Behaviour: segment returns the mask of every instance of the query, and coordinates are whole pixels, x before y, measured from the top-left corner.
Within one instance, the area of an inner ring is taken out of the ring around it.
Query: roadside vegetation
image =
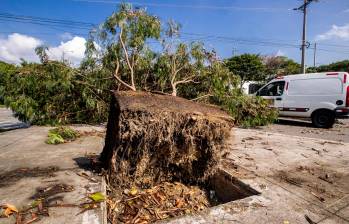
[[[188,43],[180,41],[181,26],[174,21],[164,22],[157,17],[149,14],[144,9],[136,9],[128,4],[122,4],[117,11],[107,18],[105,22],[96,30],[92,31],[86,45],[85,57],[79,67],[71,67],[67,61],[51,61],[47,54],[47,47],[43,46],[37,48],[36,52],[40,59],[40,63],[29,63],[24,61],[19,65],[12,65],[0,61],[0,103],[12,109],[20,120],[40,125],[48,124],[53,125],[76,123],[100,123],[106,121],[108,112],[111,90],[148,91],[182,97],[188,99],[220,106],[230,113],[237,125],[248,126],[264,125],[274,121],[277,117],[277,113],[272,109],[268,107],[265,101],[257,97],[244,95],[241,89],[242,84],[247,81],[257,81],[263,83],[277,74],[284,75],[298,73],[300,65],[285,57],[264,56],[245,54],[222,60],[218,57],[213,49],[209,49],[199,42]]]

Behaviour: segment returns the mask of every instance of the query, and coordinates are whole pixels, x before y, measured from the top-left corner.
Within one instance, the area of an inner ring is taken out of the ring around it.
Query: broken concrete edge
[[[92,224],[90,223],[97,224],[107,224],[107,209],[106,200],[100,202],[100,206],[98,209],[88,210],[83,213],[82,214],[82,218],[81,223],[84,224]],[[91,194],[89,193],[101,192],[107,199],[106,184],[105,177],[101,175],[101,181],[96,183],[92,183],[88,184],[89,188],[90,189],[88,193]]]
[[[107,218],[108,214],[106,201],[105,199],[102,203],[101,201],[101,208],[100,206],[101,214],[101,224],[106,224],[108,223]],[[107,199],[106,185],[106,183],[105,176],[102,176],[101,179],[101,188],[103,195],[105,195]]]
[[[222,194],[229,194],[225,190],[229,189],[234,191],[239,189],[241,190],[240,195],[229,195],[238,198],[233,201],[230,197],[230,201],[224,202],[223,203],[206,209],[197,213],[187,214],[187,215],[171,218],[159,221],[156,223],[175,223],[173,224],[182,223],[192,223],[196,221],[195,223],[205,222],[205,219],[201,219],[201,218],[213,213],[219,216],[225,212],[227,206],[232,207],[236,206],[237,208],[242,207],[239,205],[247,205],[246,208],[249,209],[254,209],[250,205],[254,204],[259,203],[264,200],[261,194],[263,190],[257,185],[253,186],[233,176],[233,174],[220,166],[216,173],[220,180],[218,180],[221,187],[224,186],[222,189],[217,189],[221,191],[215,193]],[[217,179],[214,176],[213,179]],[[224,220],[224,214],[223,217]]]

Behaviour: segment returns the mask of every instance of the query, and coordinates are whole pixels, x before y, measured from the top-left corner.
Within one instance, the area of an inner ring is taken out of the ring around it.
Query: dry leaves
[[[14,213],[18,213],[18,209],[13,205],[9,204],[2,204],[4,205],[0,205],[0,207],[3,211],[1,215],[7,217],[8,217]]]
[[[165,182],[150,189],[145,190],[141,190],[134,188],[123,190],[122,200],[110,199],[107,200],[108,210],[108,218],[111,223],[134,223],[141,224],[152,223],[156,221],[178,216],[203,210],[210,205],[205,192],[196,186],[187,186],[177,182],[174,183]]]

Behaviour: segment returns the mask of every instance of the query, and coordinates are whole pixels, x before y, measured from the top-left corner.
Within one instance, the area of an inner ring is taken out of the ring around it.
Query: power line
[[[54,27],[61,27],[73,29],[82,29],[89,30],[95,26],[95,24],[77,21],[67,20],[56,19],[52,19],[40,17],[27,16],[10,14],[8,13],[4,13],[0,12],[0,21],[18,22],[22,23],[26,23],[45,26]]]
[[[6,21],[24,23],[31,23],[31,24],[44,26],[61,31],[68,32],[59,28],[70,29],[76,29],[89,30],[97,26],[96,24],[78,21],[57,19],[53,19],[41,17],[28,16],[24,15],[17,15],[6,13],[0,12],[0,21]],[[265,47],[270,46],[274,47],[291,48],[298,48],[301,47],[297,44],[290,43],[288,39],[282,42],[271,39],[251,39],[235,37],[223,36],[208,34],[203,34],[186,32],[182,32],[183,35],[193,37],[189,40],[196,41],[215,41],[223,43],[235,43],[243,45],[252,45]],[[320,47],[319,51],[335,52],[340,53],[349,54],[349,52],[343,51],[337,51],[329,49],[321,49]],[[72,34],[79,35],[85,35],[87,34],[76,33]],[[339,45],[334,45],[336,46],[349,47],[349,46]],[[46,33],[45,35],[50,35]],[[325,45],[330,45],[329,43]],[[5,32],[0,32],[1,33]]]
[[[130,2],[131,4],[139,6],[149,6],[158,7],[177,8],[181,8],[198,9],[219,10],[233,10],[254,11],[273,12],[288,11],[289,9],[278,8],[256,7],[249,7],[229,6],[225,6],[203,5],[190,5],[176,4],[158,3],[154,3],[134,2]],[[90,3],[105,4],[120,4],[125,3],[124,1],[120,1],[100,0],[73,0],[71,1],[80,2]]]
[[[93,26],[96,24],[86,22],[69,20],[55,19],[40,17],[24,15],[16,15],[8,13],[2,12],[0,12],[0,17],[14,18],[17,19],[26,19],[33,20],[41,22],[47,22],[64,24],[68,25],[72,25],[89,26]]]

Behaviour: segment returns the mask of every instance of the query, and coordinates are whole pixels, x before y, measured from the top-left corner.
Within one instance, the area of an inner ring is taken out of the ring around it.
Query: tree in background
[[[297,63],[291,59],[288,58],[284,56],[264,56],[263,59],[263,63],[265,64],[266,68],[266,73],[270,76],[281,75],[285,75],[298,74],[300,70],[300,64]]]
[[[228,68],[234,75],[238,75],[240,78],[240,88],[247,81],[263,81],[267,78],[266,68],[260,56],[255,54],[243,54],[241,55],[232,57],[226,60],[225,63]]]
[[[322,65],[317,67],[311,67],[307,69],[308,74],[309,73],[314,72],[324,72],[335,71],[339,72],[340,71],[345,72],[349,72],[349,60],[342,60],[344,61],[340,61],[326,65]]]
[[[16,73],[17,67],[14,65],[10,64],[0,61],[0,104],[4,104],[4,97],[8,80],[10,80],[11,76],[12,76]]]

